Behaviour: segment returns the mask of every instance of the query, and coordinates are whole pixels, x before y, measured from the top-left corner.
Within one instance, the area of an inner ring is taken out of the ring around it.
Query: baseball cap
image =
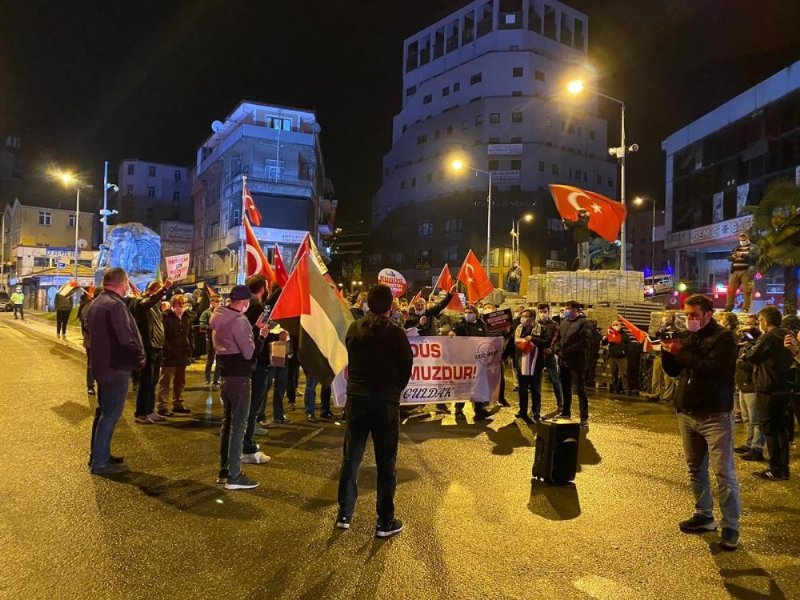
[[[234,301],[241,300],[247,300],[251,299],[252,295],[249,287],[245,285],[236,285],[231,291],[229,298]]]

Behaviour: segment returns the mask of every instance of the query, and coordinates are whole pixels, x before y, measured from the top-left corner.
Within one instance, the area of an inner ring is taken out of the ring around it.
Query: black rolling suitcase
[[[541,480],[554,484],[565,484],[575,479],[578,460],[578,450],[580,434],[580,424],[564,421],[541,421],[537,424],[535,452],[532,474],[533,478]]]

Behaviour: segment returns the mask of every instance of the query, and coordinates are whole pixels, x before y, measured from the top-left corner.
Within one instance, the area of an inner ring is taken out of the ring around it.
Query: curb
[[[44,340],[48,340],[65,347],[85,357],[86,353],[83,345],[72,341],[49,337],[46,333],[39,331],[36,327],[32,327],[27,324],[29,320],[46,325],[50,325],[49,321],[39,318],[34,315],[26,315],[25,321],[8,320],[3,322],[14,328],[23,329]]]

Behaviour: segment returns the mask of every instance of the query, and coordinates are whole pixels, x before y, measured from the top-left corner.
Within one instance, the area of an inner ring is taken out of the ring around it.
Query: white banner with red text
[[[415,336],[409,338],[414,358],[411,377],[400,398],[400,405],[461,402],[473,401],[483,403],[498,401],[501,372],[502,337],[461,337]],[[335,406],[342,407],[346,402],[347,369],[333,380],[332,389]]]

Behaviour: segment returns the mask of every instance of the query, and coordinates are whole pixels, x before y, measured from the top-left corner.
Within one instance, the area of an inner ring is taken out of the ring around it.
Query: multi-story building
[[[178,221],[188,223],[193,221],[189,171],[185,166],[163,164],[135,159],[123,159],[119,167],[118,180],[120,199],[119,222],[138,222],[159,233],[161,221]]]
[[[784,69],[706,114],[669,136],[661,143],[666,155],[666,249],[672,254],[677,276],[700,291],[720,291],[727,283],[730,264],[727,258],[737,242],[738,233],[749,229],[753,220],[742,208],[760,203],[769,182],[788,179],[800,185],[800,61]]]
[[[76,214],[74,193],[62,189],[48,182],[26,181],[19,190],[19,197],[5,207],[3,217],[5,229],[3,254],[6,260],[3,271],[4,279],[0,284],[9,286],[22,285],[32,307],[45,309],[52,306],[57,289],[73,277],[75,268],[75,242]],[[94,281],[92,263],[98,253],[93,248],[93,236],[95,221],[95,213],[80,211],[78,222],[78,284],[89,287]],[[91,200],[83,196],[84,201]]]
[[[537,218],[522,227],[520,260],[525,271],[544,268],[548,262],[562,264],[574,256],[574,246],[565,234],[546,190],[549,183],[571,184],[614,197],[617,187],[616,165],[607,158],[606,121],[596,115],[596,99],[585,98],[576,103],[564,98],[565,77],[588,59],[588,16],[558,2],[534,0],[476,0],[405,40],[402,107],[393,123],[393,145],[383,160],[383,183],[373,200],[372,222],[374,231],[364,266],[371,275],[382,267],[391,267],[403,272],[413,285],[430,284],[445,263],[458,264],[470,248],[485,261],[488,177],[481,173],[451,171],[448,166],[454,155],[473,168],[492,173],[492,277],[499,285],[512,260],[511,224],[531,209]]]
[[[304,236],[309,231],[319,246],[322,236],[333,234],[332,225],[336,204],[331,183],[325,176],[320,140],[320,128],[314,111],[242,100],[224,120],[212,123],[213,133],[198,150],[191,191],[195,212],[192,269],[197,277],[226,285],[236,281],[241,240],[242,177],[247,175],[247,186],[263,217],[260,227],[253,228],[270,261],[277,243],[288,268]]]
[[[648,276],[653,273],[663,273],[672,271],[671,262],[671,255],[667,253],[664,247],[664,211],[657,208],[653,211],[653,206],[649,204],[640,207],[629,202],[626,223],[626,242],[631,245],[629,269],[642,271]]]

